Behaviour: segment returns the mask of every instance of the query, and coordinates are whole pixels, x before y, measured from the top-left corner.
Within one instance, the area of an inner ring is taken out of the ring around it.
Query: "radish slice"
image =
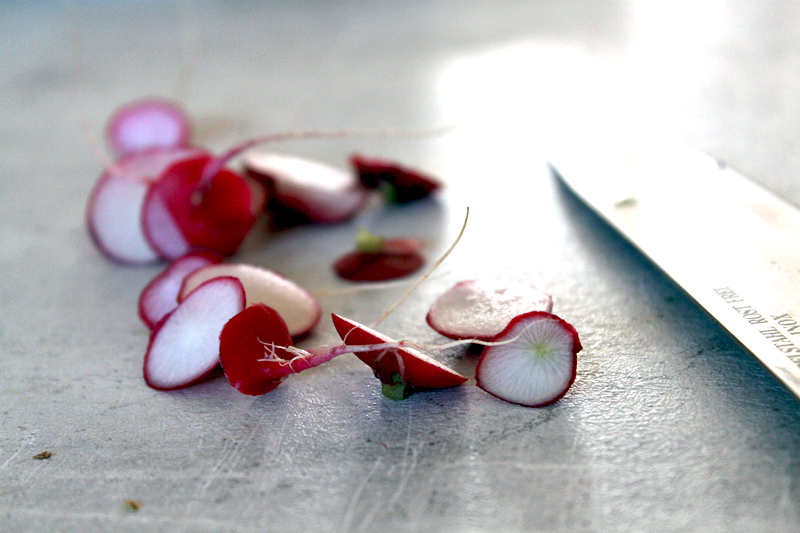
[[[147,98],[129,103],[117,109],[111,116],[106,126],[106,137],[110,148],[116,155],[124,155],[155,147],[161,147],[168,148],[185,146],[189,144],[191,132],[190,120],[182,108],[176,104],[157,98]]]
[[[496,280],[467,280],[456,284],[434,301],[426,317],[428,325],[441,334],[452,339],[474,339],[487,341],[503,330],[512,318],[530,311],[540,311],[551,312],[553,307],[552,298],[531,284]]]
[[[158,390],[171,390],[185,387],[200,382],[212,374],[219,362],[219,336],[226,322],[244,309],[245,295],[241,283],[236,278],[226,277],[209,281],[196,289],[170,314],[163,320],[152,334],[144,361],[144,379],[149,386]]]
[[[251,211],[253,202],[251,191],[245,180],[239,175],[224,169],[214,176],[207,187],[201,187],[200,180],[204,168],[212,159],[208,154],[180,161],[167,168],[151,186],[145,199],[143,214],[145,236],[154,248],[164,259],[173,260],[191,250],[205,249],[226,257],[236,252],[255,221],[255,217]]]
[[[401,399],[418,389],[434,389],[455,386],[466,382],[467,378],[445,366],[418,350],[411,348],[402,347],[394,349],[375,350],[355,354],[359,359],[370,367],[383,385],[383,393],[393,399]],[[355,321],[333,314],[333,324],[346,346],[393,343],[396,341]]]
[[[363,186],[369,189],[381,187],[386,187],[386,195],[389,200],[398,203],[405,203],[426,197],[441,187],[441,182],[418,171],[406,168],[392,162],[376,158],[369,158],[359,155],[352,155],[351,162],[355,169]]]
[[[191,252],[179,258],[171,264],[148,284],[141,293],[138,305],[139,316],[152,331],[163,318],[178,306],[178,297],[184,278],[200,268],[219,263],[222,258],[209,252]]]
[[[292,338],[286,325],[279,313],[270,307],[260,303],[246,308],[226,323],[220,335],[220,362],[224,371],[232,386],[244,394],[251,395],[265,394],[278,386],[284,376],[276,376],[274,370],[276,358],[287,360],[293,358],[284,348],[292,345]]]
[[[133,154],[123,158],[104,171],[90,195],[87,207],[87,224],[92,239],[104,255],[117,262],[129,264],[144,264],[157,261],[160,257],[145,237],[141,219],[144,200],[150,186],[166,168],[178,160],[203,154],[201,150],[193,148],[157,148]]]
[[[503,331],[493,338],[493,342],[509,342],[499,345],[488,346],[484,349],[476,369],[477,385],[488,393],[509,402],[531,407],[536,407],[551,404],[564,396],[576,379],[577,354],[582,348],[576,329],[561,318],[546,312],[535,311],[515,317]]]
[[[244,286],[248,307],[257,303],[262,303],[275,309],[287,324],[291,336],[297,338],[308,334],[319,321],[321,316],[321,309],[315,298],[295,283],[269,270],[245,264],[220,264],[206,267],[196,271],[188,276],[185,280],[179,296],[179,301],[186,297],[193,290],[205,281],[222,276],[232,276],[238,278]]]
[[[298,218],[310,222],[332,223],[342,221],[350,218],[362,207],[366,199],[366,192],[360,187],[356,178],[349,173],[321,163],[290,156],[268,153],[255,153],[244,155],[244,166],[249,175],[265,184],[270,198],[269,209],[275,211],[280,219],[273,222],[278,226],[296,225]]]
[[[361,229],[356,238],[356,250],[345,255],[335,261],[332,268],[341,278],[351,281],[383,281],[398,278],[417,271],[424,263],[424,258],[420,252],[422,244],[419,240],[403,238],[384,238]]]

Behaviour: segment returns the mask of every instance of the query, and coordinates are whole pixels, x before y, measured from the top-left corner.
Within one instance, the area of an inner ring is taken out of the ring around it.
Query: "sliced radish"
[[[150,186],[166,168],[177,161],[204,153],[197,148],[157,148],[133,154],[123,158],[104,171],[90,195],[87,207],[87,225],[93,241],[106,256],[115,261],[130,264],[143,264],[157,261],[159,257],[144,235],[141,217],[142,208],[146,194]]]
[[[165,170],[150,188],[145,199],[143,214],[145,236],[159,255],[168,260],[173,260],[191,250],[203,249],[212,251],[226,257],[236,252],[255,221],[255,217],[251,210],[253,202],[251,190],[246,181],[239,175],[224,169],[211,178],[207,185],[200,184],[204,168],[213,160],[210,156],[204,155],[177,162]]]
[[[278,386],[287,376],[312,368],[359,347],[338,346],[324,347],[309,351],[291,347],[292,340],[286,325],[277,311],[263,304],[257,303],[233,317],[224,327],[220,336],[220,362],[232,386],[244,394],[253,395],[265,394]]]
[[[219,362],[219,336],[226,322],[244,309],[245,299],[243,286],[236,278],[225,277],[212,280],[200,286],[193,292],[170,314],[164,319],[152,333],[144,361],[144,379],[150,387],[160,390],[171,390],[185,387],[200,382],[213,373]]]
[[[577,354],[582,348],[576,329],[561,318],[546,312],[535,311],[515,317],[501,333],[494,337],[492,341],[506,344],[488,346],[484,349],[476,369],[477,385],[487,392],[503,400],[525,406],[536,407],[553,403],[564,396],[576,378]]]
[[[373,350],[354,354],[370,367],[381,382],[383,393],[393,399],[400,399],[419,389],[435,389],[459,385],[465,382],[467,378],[440,363],[418,350],[408,347],[399,347]],[[396,341],[355,321],[333,314],[332,317],[335,328],[345,344],[349,346],[395,343]]]
[[[435,330],[445,336],[454,339],[474,339],[488,341],[504,329],[512,318],[530,311],[552,311],[552,298],[531,284],[518,282],[507,282],[499,280],[467,280],[456,284],[434,301],[426,317],[428,324]]]
[[[191,132],[190,120],[181,107],[174,103],[158,98],[151,97],[129,103],[117,109],[111,116],[106,126],[106,137],[110,148],[116,155],[124,155],[155,147],[181,147],[189,144]]]
[[[389,161],[377,158],[369,158],[359,155],[352,155],[351,162],[355,169],[363,186],[370,189],[381,187],[386,187],[386,195],[389,200],[399,203],[405,203],[425,197],[441,187],[441,182],[418,171],[410,169]]]
[[[275,309],[287,324],[291,336],[296,338],[306,335],[320,321],[321,309],[315,298],[302,288],[290,280],[270,270],[243,264],[221,264],[206,267],[196,271],[188,276],[185,280],[179,296],[180,301],[205,281],[222,276],[233,276],[241,281],[245,289],[248,307],[256,303],[262,303]]]
[[[219,263],[222,258],[209,252],[191,252],[174,261],[145,287],[141,293],[138,305],[139,316],[151,330],[168,314],[178,306],[178,297],[184,278],[193,272],[203,267]]]
[[[269,208],[279,220],[273,221],[276,226],[291,226],[301,221],[326,223],[343,221],[353,216],[363,205],[366,199],[366,192],[360,187],[356,178],[349,173],[321,163],[290,156],[268,153],[255,153],[245,155],[244,164],[246,171],[249,175],[265,184],[270,198]]]
[[[292,344],[292,338],[286,325],[279,313],[270,307],[260,303],[248,307],[225,324],[220,335],[220,362],[224,371],[232,386],[244,394],[253,395],[265,394],[278,386],[284,376],[276,376],[274,370],[277,363],[276,357],[284,362],[293,357],[284,349]]]
[[[412,273],[420,269],[425,261],[420,252],[422,243],[416,239],[398,238],[383,238],[361,229],[358,234],[356,241],[356,250],[345,255],[335,261],[333,265],[334,270],[341,278],[351,281],[383,281],[398,278]]]

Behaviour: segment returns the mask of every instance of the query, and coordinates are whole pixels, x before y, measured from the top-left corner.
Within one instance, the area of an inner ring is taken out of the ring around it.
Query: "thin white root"
[[[469,217],[469,207],[467,207],[464,221],[460,231],[457,237],[446,252],[404,293],[395,303],[382,313],[382,315],[375,321],[371,325],[372,328],[376,328],[409,297],[418,286],[427,279],[450,254],[459,242],[465,231]]]

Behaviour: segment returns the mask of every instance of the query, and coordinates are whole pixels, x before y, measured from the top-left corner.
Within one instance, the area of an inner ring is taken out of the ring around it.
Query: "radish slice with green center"
[[[118,155],[125,155],[150,148],[159,147],[169,148],[185,146],[189,144],[191,133],[190,120],[181,107],[174,103],[158,98],[146,98],[129,103],[119,108],[113,112],[106,125],[106,138],[111,151]]]
[[[235,278],[225,277],[212,280],[198,287],[170,314],[160,323],[151,336],[144,362],[144,377],[147,384],[156,390],[173,390],[195,384],[210,376],[219,364],[219,336],[225,324],[244,309],[245,296],[242,284]]]
[[[159,255],[146,238],[142,222],[142,211],[147,191],[165,169],[179,160],[203,154],[201,150],[193,148],[158,148],[136,153],[123,158],[104,171],[90,195],[87,207],[87,223],[90,234],[97,247],[109,258],[120,263],[133,264],[145,264],[159,260]]]
[[[314,297],[294,282],[270,270],[244,264],[220,264],[202,268],[189,275],[185,280],[178,299],[183,299],[193,290],[205,281],[222,276],[234,276],[242,282],[246,295],[248,307],[256,303],[262,303],[275,309],[286,323],[292,337],[297,338],[308,334],[319,321],[321,317],[321,308]]]
[[[488,393],[509,402],[531,407],[536,407],[551,404],[564,396],[576,379],[577,354],[582,348],[577,332],[574,327],[559,317],[546,312],[535,311],[515,317],[504,330],[492,339],[492,343],[504,344],[486,346],[476,369],[477,385]]]
[[[553,305],[552,298],[529,283],[494,280],[467,280],[456,284],[434,301],[426,317],[428,324],[440,334],[453,339],[474,339],[488,341],[504,329],[512,318],[530,311],[542,311],[551,312]]]

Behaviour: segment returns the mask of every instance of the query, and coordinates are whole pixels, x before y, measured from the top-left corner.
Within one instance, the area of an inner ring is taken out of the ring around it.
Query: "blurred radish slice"
[[[176,260],[150,282],[141,293],[138,305],[139,316],[151,330],[168,314],[178,306],[178,297],[184,278],[200,268],[221,262],[220,257],[209,252],[190,252]]]
[[[366,192],[360,187],[357,178],[349,173],[321,163],[295,157],[270,153],[254,153],[244,155],[244,167],[249,175],[265,184],[270,198],[270,209],[274,206],[297,214],[311,222],[336,222],[345,220],[353,216],[363,205],[366,199]]]
[[[529,283],[509,282],[498,280],[467,280],[456,284],[434,301],[426,317],[428,324],[435,330],[445,336],[454,339],[474,339],[487,341],[502,331],[513,317],[532,311],[552,311],[552,298]]]
[[[220,334],[225,324],[234,316],[244,310],[244,291],[240,282],[234,278],[226,277],[212,280],[200,286],[163,320],[152,334],[144,361],[144,379],[150,387],[160,390],[172,390],[198,383],[211,375],[219,363]]]
[[[320,321],[321,309],[315,298],[295,283],[269,270],[245,264],[220,264],[202,268],[189,275],[185,280],[179,296],[179,301],[186,297],[195,288],[206,281],[221,276],[232,276],[240,280],[244,287],[248,307],[256,303],[262,303],[276,310],[285,322],[292,337],[296,338],[306,335]]]
[[[420,172],[383,159],[353,155],[351,159],[351,163],[355,169],[363,186],[370,189],[381,187],[386,187],[386,195],[390,201],[398,203],[405,203],[426,197],[441,187],[441,182]]]
[[[106,125],[106,136],[109,147],[116,155],[124,155],[155,147],[179,147],[188,145],[191,134],[190,120],[181,107],[174,103],[158,98],[146,98],[126,104],[114,111]]]
[[[145,237],[142,224],[142,208],[146,194],[150,186],[166,168],[178,160],[203,154],[201,150],[193,148],[155,148],[124,157],[104,171],[90,195],[87,207],[87,224],[91,237],[100,250],[109,258],[122,263],[139,264],[149,263],[158,260],[159,256]]]
[[[143,214],[145,235],[152,246],[164,259],[173,260],[191,250],[206,249],[226,257],[236,252],[255,221],[255,217],[251,211],[253,202],[251,189],[242,177],[226,169],[215,175],[208,184],[201,185],[200,181],[204,168],[212,159],[208,154],[180,161],[167,168],[151,186],[145,199]]]

